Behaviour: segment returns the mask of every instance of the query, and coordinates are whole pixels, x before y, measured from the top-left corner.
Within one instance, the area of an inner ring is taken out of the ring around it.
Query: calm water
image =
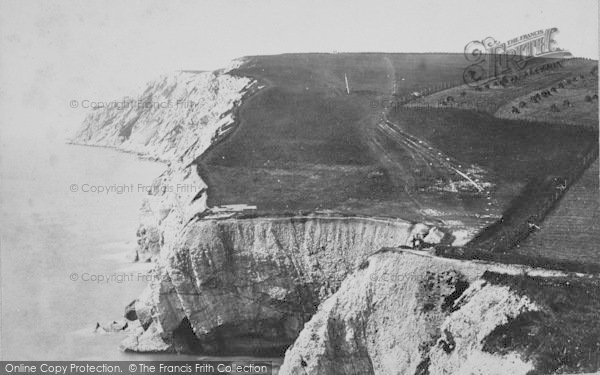
[[[59,144],[44,148],[44,153],[33,145],[27,152],[21,148],[4,154],[10,156],[3,161],[2,182],[2,231],[1,275],[2,301],[1,354],[3,359],[54,359],[123,358],[116,345],[123,338],[116,335],[99,335],[91,333],[96,323],[121,318],[124,305],[136,297],[144,287],[144,281],[135,279],[119,283],[116,276],[112,282],[99,283],[92,281],[92,275],[117,275],[131,272],[143,274],[145,265],[131,263],[128,257],[135,246],[135,233],[139,208],[144,195],[143,191],[125,194],[81,192],[81,185],[147,184],[164,169],[164,165],[140,160],[134,156],[104,149]],[[79,192],[70,192],[72,183],[78,186]],[[71,275],[77,273],[79,279],[72,282]]]
[[[124,306],[139,295],[145,286],[144,275],[150,265],[131,263],[131,255],[135,245],[135,233],[138,223],[138,211],[144,195],[143,189],[138,191],[138,184],[147,185],[165,168],[162,164],[141,160],[133,155],[106,149],[68,145],[60,143],[41,143],[26,146],[18,143],[4,144],[1,180],[2,215],[0,219],[1,237],[1,295],[2,308],[0,358],[13,360],[42,359],[84,360],[133,359],[165,358],[164,356],[127,354],[118,351],[118,345],[124,336],[120,334],[93,334],[95,324],[122,318]],[[123,194],[82,192],[92,186],[132,185],[134,190]],[[96,282],[91,278],[101,274],[107,281]]]

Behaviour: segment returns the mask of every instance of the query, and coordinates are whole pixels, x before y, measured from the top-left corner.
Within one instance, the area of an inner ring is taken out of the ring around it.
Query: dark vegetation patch
[[[462,274],[453,270],[449,270],[440,273],[426,272],[426,278],[419,282],[419,288],[416,296],[420,303],[421,307],[420,312],[437,314],[442,315],[452,311],[455,302],[464,292],[470,286]]]
[[[497,285],[506,285],[519,295],[526,296],[541,307],[541,311],[534,311],[525,313],[496,328],[484,341],[484,351],[503,354],[515,351],[520,353],[528,360],[533,360],[536,368],[535,374],[594,372],[600,370],[600,278],[559,277],[551,278],[522,275],[517,276],[487,272],[482,276],[487,281]]]
[[[428,375],[430,374],[429,370],[430,362],[430,357],[427,357],[421,361],[418,365],[415,372],[415,375]]]
[[[361,270],[362,270],[368,267],[369,265],[369,261],[370,260],[366,259],[359,265],[358,269]]]
[[[444,297],[444,300],[442,304],[442,311],[452,311],[455,302],[464,292],[469,286],[469,283],[465,280],[457,280],[454,286],[454,291],[450,294]]]

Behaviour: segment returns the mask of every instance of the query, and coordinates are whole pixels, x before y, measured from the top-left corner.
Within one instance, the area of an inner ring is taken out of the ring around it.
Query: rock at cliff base
[[[138,320],[137,315],[135,308],[136,300],[134,300],[128,304],[125,309],[124,317],[129,320],[132,321]]]
[[[97,333],[115,333],[125,331],[128,327],[129,326],[128,322],[123,320],[118,320],[120,321],[115,321],[103,323],[96,322],[95,331]]]
[[[160,332],[153,323],[148,329],[144,331],[140,328],[135,334],[129,335],[126,339],[121,342],[120,347],[121,350],[127,352],[154,353],[161,353],[174,352],[173,347],[162,339]]]

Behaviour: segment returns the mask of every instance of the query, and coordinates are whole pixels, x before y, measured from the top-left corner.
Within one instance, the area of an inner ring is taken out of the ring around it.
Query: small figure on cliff
[[[416,233],[411,240],[412,246],[412,248],[419,249],[422,247],[423,243],[423,237],[421,233]]]

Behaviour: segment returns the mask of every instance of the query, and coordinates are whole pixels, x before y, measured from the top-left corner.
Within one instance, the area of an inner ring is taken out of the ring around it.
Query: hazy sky
[[[304,1],[225,0],[215,1],[79,1],[62,1],[0,0],[0,119],[3,133],[28,136],[30,127],[44,125],[42,133],[51,138],[60,136],[60,129],[83,118],[85,111],[69,109],[69,99],[113,100],[137,92],[143,83],[161,74],[180,69],[214,69],[226,65],[229,60],[244,55],[296,52],[371,51],[404,52],[442,51],[461,52],[468,41],[492,36],[502,41],[540,29],[557,26],[560,31],[556,38],[560,47],[570,50],[574,55],[598,58],[598,2],[593,0],[484,1],[480,0]]]

